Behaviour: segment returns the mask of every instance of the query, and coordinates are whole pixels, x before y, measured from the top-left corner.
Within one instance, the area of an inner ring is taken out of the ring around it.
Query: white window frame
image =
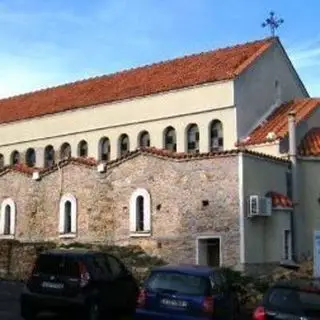
[[[130,200],[129,212],[130,220],[130,235],[133,236],[150,236],[151,234],[151,199],[150,194],[147,190],[142,188],[137,188],[132,194]],[[138,196],[142,196],[144,201],[144,231],[137,231],[136,225],[137,217],[137,207],[136,203]]]
[[[62,238],[72,238],[76,237],[77,229],[77,200],[75,196],[71,194],[66,194],[61,197],[60,201],[59,210],[59,237]],[[71,206],[71,233],[66,233],[64,232],[65,228],[65,203],[70,200]]]
[[[3,239],[13,239],[15,236],[16,215],[16,206],[14,200],[10,198],[7,198],[2,201],[1,206],[0,226],[0,238]],[[8,204],[10,208],[10,216],[11,214],[10,221],[10,232],[9,236],[4,234],[5,222],[5,209]]]
[[[283,229],[283,237],[282,256],[283,260],[292,260],[292,233],[290,229]],[[288,246],[288,259],[286,259],[286,254],[285,250],[286,244],[286,232],[289,231]]]

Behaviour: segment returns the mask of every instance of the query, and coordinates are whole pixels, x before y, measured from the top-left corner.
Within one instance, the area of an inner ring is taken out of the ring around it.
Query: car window
[[[93,266],[95,270],[94,271],[97,276],[101,278],[109,278],[111,274],[111,271],[109,266],[103,256],[98,255],[94,255],[93,257],[92,255],[92,260]]]
[[[301,309],[305,311],[308,310],[315,310],[320,312],[320,292],[309,292],[288,288],[275,288],[270,291],[267,301],[269,305],[276,308],[288,310],[292,310]]]
[[[71,257],[66,257],[62,255],[51,255],[45,254],[47,255],[40,255],[37,260],[35,264],[34,273],[38,273],[54,275],[58,275],[74,277],[79,277],[79,269],[77,261]]]
[[[112,276],[117,277],[121,275],[124,270],[124,267],[115,257],[107,255],[105,256],[108,263],[109,264],[112,275]]]
[[[183,294],[200,296],[208,294],[209,286],[208,278],[196,275],[192,275],[175,272],[153,272],[147,280],[146,283],[146,287],[150,290],[157,292],[181,293]]]

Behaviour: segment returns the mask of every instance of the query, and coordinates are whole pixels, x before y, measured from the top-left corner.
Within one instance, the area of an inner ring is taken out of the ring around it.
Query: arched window
[[[139,148],[150,147],[150,136],[148,131],[142,131],[138,136],[138,146],[141,147]]]
[[[36,164],[36,153],[34,149],[32,148],[28,148],[26,152],[25,158],[25,162],[28,167],[34,167]]]
[[[76,198],[72,195],[71,194],[67,194],[62,197],[60,201],[59,216],[59,229],[60,237],[66,237],[75,236],[75,235],[77,231],[77,202]]]
[[[0,154],[0,168],[1,170],[4,166],[4,158],[3,154]]]
[[[87,157],[88,155],[88,143],[84,140],[83,140],[79,142],[78,147],[78,156],[81,157]]]
[[[164,149],[171,151],[176,152],[176,132],[175,130],[171,125],[164,130]]]
[[[66,143],[63,143],[60,149],[60,159],[66,159],[71,157],[71,147],[69,143],[65,142]]]
[[[221,121],[217,120],[213,120],[210,125],[210,151],[222,151],[223,149],[223,142],[224,144],[223,137],[223,126]]]
[[[131,196],[130,201],[130,232],[135,233],[151,233],[151,201],[149,192],[147,190],[138,188],[140,189],[135,190]]]
[[[110,150],[111,152],[110,142],[109,138],[105,137],[104,137],[100,139],[99,144],[99,160],[104,161],[109,161],[110,159]]]
[[[125,155],[129,152],[130,148],[129,142],[129,138],[127,134],[122,134],[119,138],[119,145],[118,143],[119,151],[119,155],[120,157]]]
[[[72,216],[71,212],[72,206],[71,201],[67,200],[64,205],[64,233],[71,233],[72,231]]]
[[[50,167],[54,165],[55,163],[55,151],[52,145],[49,145],[45,147],[44,154],[44,163],[45,167]]]
[[[11,165],[15,165],[20,163],[20,154],[19,152],[15,150],[16,151],[14,151],[11,153],[10,162]]]
[[[192,153],[198,153],[199,151],[199,141],[200,139],[198,126],[195,124],[190,124],[187,128],[186,135],[187,133],[187,152]]]
[[[7,198],[2,202],[1,206],[0,227],[0,236],[6,236],[13,237],[15,233],[15,225],[16,211],[16,207],[14,202],[11,198]]]

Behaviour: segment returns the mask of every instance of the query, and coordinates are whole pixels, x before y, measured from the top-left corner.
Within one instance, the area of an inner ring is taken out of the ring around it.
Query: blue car
[[[178,320],[200,320],[217,319],[226,320],[237,319],[239,308],[238,300],[236,295],[228,285],[221,269],[206,266],[192,265],[167,265],[165,266],[157,267],[152,270],[138,296],[137,307],[135,318],[137,320],[161,320],[165,319]]]

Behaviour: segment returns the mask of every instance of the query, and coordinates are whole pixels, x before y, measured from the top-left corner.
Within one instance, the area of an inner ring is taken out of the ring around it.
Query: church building
[[[273,266],[285,261],[298,261],[313,252],[313,231],[319,225],[320,199],[320,98],[310,97],[279,39],[272,37],[256,41],[175,59],[7,98],[0,100],[0,239],[16,239],[21,241],[96,242],[118,245],[136,244],[170,262],[233,266],[243,270],[255,270]]]

